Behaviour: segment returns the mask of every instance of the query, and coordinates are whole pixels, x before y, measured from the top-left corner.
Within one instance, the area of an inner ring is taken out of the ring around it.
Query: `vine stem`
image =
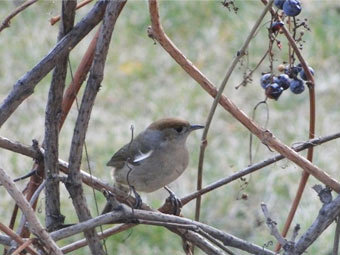
[[[271,0],[266,6],[250,32],[241,48],[237,53],[237,54],[230,65],[228,69],[224,79],[218,90],[216,97],[215,97],[208,116],[206,122],[204,130],[202,135],[201,142],[198,169],[197,186],[197,190],[202,189],[202,181],[203,169],[204,157],[207,144],[207,137],[210,126],[218,104],[221,98],[222,94],[229,79],[231,75],[241,58],[246,55],[246,51],[248,47],[263,19],[271,7],[274,0]],[[200,213],[201,200],[201,196],[198,196],[196,200],[195,219],[197,221],[199,221]]]
[[[309,139],[313,139],[315,136],[316,110],[315,103],[315,83],[314,78],[310,71],[306,62],[294,40],[285,26],[281,28],[289,43],[301,64],[304,71],[307,77],[308,81],[307,83],[309,91]],[[311,175],[307,171],[303,171],[297,191],[293,202],[285,223],[284,227],[282,231],[282,235],[284,238],[287,234],[290,227],[298,206],[301,200],[302,195],[309,177]],[[313,147],[309,147],[307,153],[307,159],[312,163],[314,149]],[[275,251],[277,252],[281,249],[281,245],[277,244]],[[272,7],[270,11],[272,15],[275,15],[275,11]],[[261,0],[266,6],[268,0]]]

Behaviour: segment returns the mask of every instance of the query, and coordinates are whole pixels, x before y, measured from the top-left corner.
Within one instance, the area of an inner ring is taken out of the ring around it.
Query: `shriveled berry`
[[[274,82],[276,83],[285,90],[289,88],[290,86],[290,79],[288,75],[286,74],[282,74],[274,78]]]
[[[279,98],[283,91],[283,88],[276,83],[272,83],[268,85],[265,90],[265,93],[267,97],[273,99],[277,100]]]
[[[290,90],[295,94],[301,94],[305,89],[305,87],[303,81],[300,79],[293,79],[292,81],[291,79],[290,86]]]
[[[283,9],[283,5],[286,0],[274,0],[274,4],[277,8],[282,10]]]
[[[280,21],[275,21],[277,22],[273,22],[271,26],[271,31],[275,33],[276,32],[280,30],[284,25],[284,23]]]
[[[301,4],[299,0],[286,0],[283,5],[283,9],[284,13],[288,16],[297,16],[301,11]]]
[[[308,79],[307,80],[307,75],[305,73],[303,69],[300,71],[300,76],[303,80],[307,81]],[[309,70],[314,77],[314,72],[313,68],[309,67],[308,66]]]
[[[271,74],[269,73],[265,73],[267,74],[263,74],[260,80],[260,85],[261,83],[262,88],[266,89],[266,88],[272,81]]]
[[[301,67],[297,66],[292,66],[294,67],[289,67],[291,68],[287,67],[285,68],[284,73],[288,75],[291,78],[295,79],[299,73],[302,69]]]

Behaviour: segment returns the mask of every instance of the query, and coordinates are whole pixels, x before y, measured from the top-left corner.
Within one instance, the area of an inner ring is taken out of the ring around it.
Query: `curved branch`
[[[316,166],[283,143],[272,134],[269,130],[265,130],[252,120],[232,102],[229,98],[224,95],[222,95],[219,101],[220,105],[251,132],[255,135],[266,145],[272,148],[312,175],[321,182],[330,187],[337,192],[340,192],[340,183]],[[149,0],[149,7],[152,24],[152,35],[171,56],[188,74],[200,84],[202,88],[206,91],[214,98],[217,94],[217,89],[180,51],[171,41],[166,35],[159,23],[158,5],[156,0]]]

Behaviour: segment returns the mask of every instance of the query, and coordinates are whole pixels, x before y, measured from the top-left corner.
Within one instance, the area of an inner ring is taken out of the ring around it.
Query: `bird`
[[[107,163],[108,166],[113,168],[112,174],[114,179],[114,186],[123,191],[127,191],[131,188],[135,195],[136,199],[140,199],[137,191],[148,193],[164,188],[170,193],[170,197],[175,194],[166,186],[174,181],[184,172],[188,165],[189,159],[189,153],[186,145],[186,141],[189,135],[193,131],[204,128],[204,125],[192,124],[185,120],[178,118],[163,118],[152,123],[147,128],[116,152]]]

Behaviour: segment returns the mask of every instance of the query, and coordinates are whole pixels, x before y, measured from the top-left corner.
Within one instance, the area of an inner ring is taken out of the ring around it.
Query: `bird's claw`
[[[182,206],[181,200],[176,196],[174,192],[170,190],[167,186],[163,187],[169,192],[169,197],[165,200],[170,203],[173,209],[173,214],[176,215],[180,215],[181,210]]]
[[[131,186],[132,192],[134,193],[135,199],[134,209],[140,209],[142,206],[142,202],[143,204],[141,197],[137,192],[134,187],[135,186]]]

